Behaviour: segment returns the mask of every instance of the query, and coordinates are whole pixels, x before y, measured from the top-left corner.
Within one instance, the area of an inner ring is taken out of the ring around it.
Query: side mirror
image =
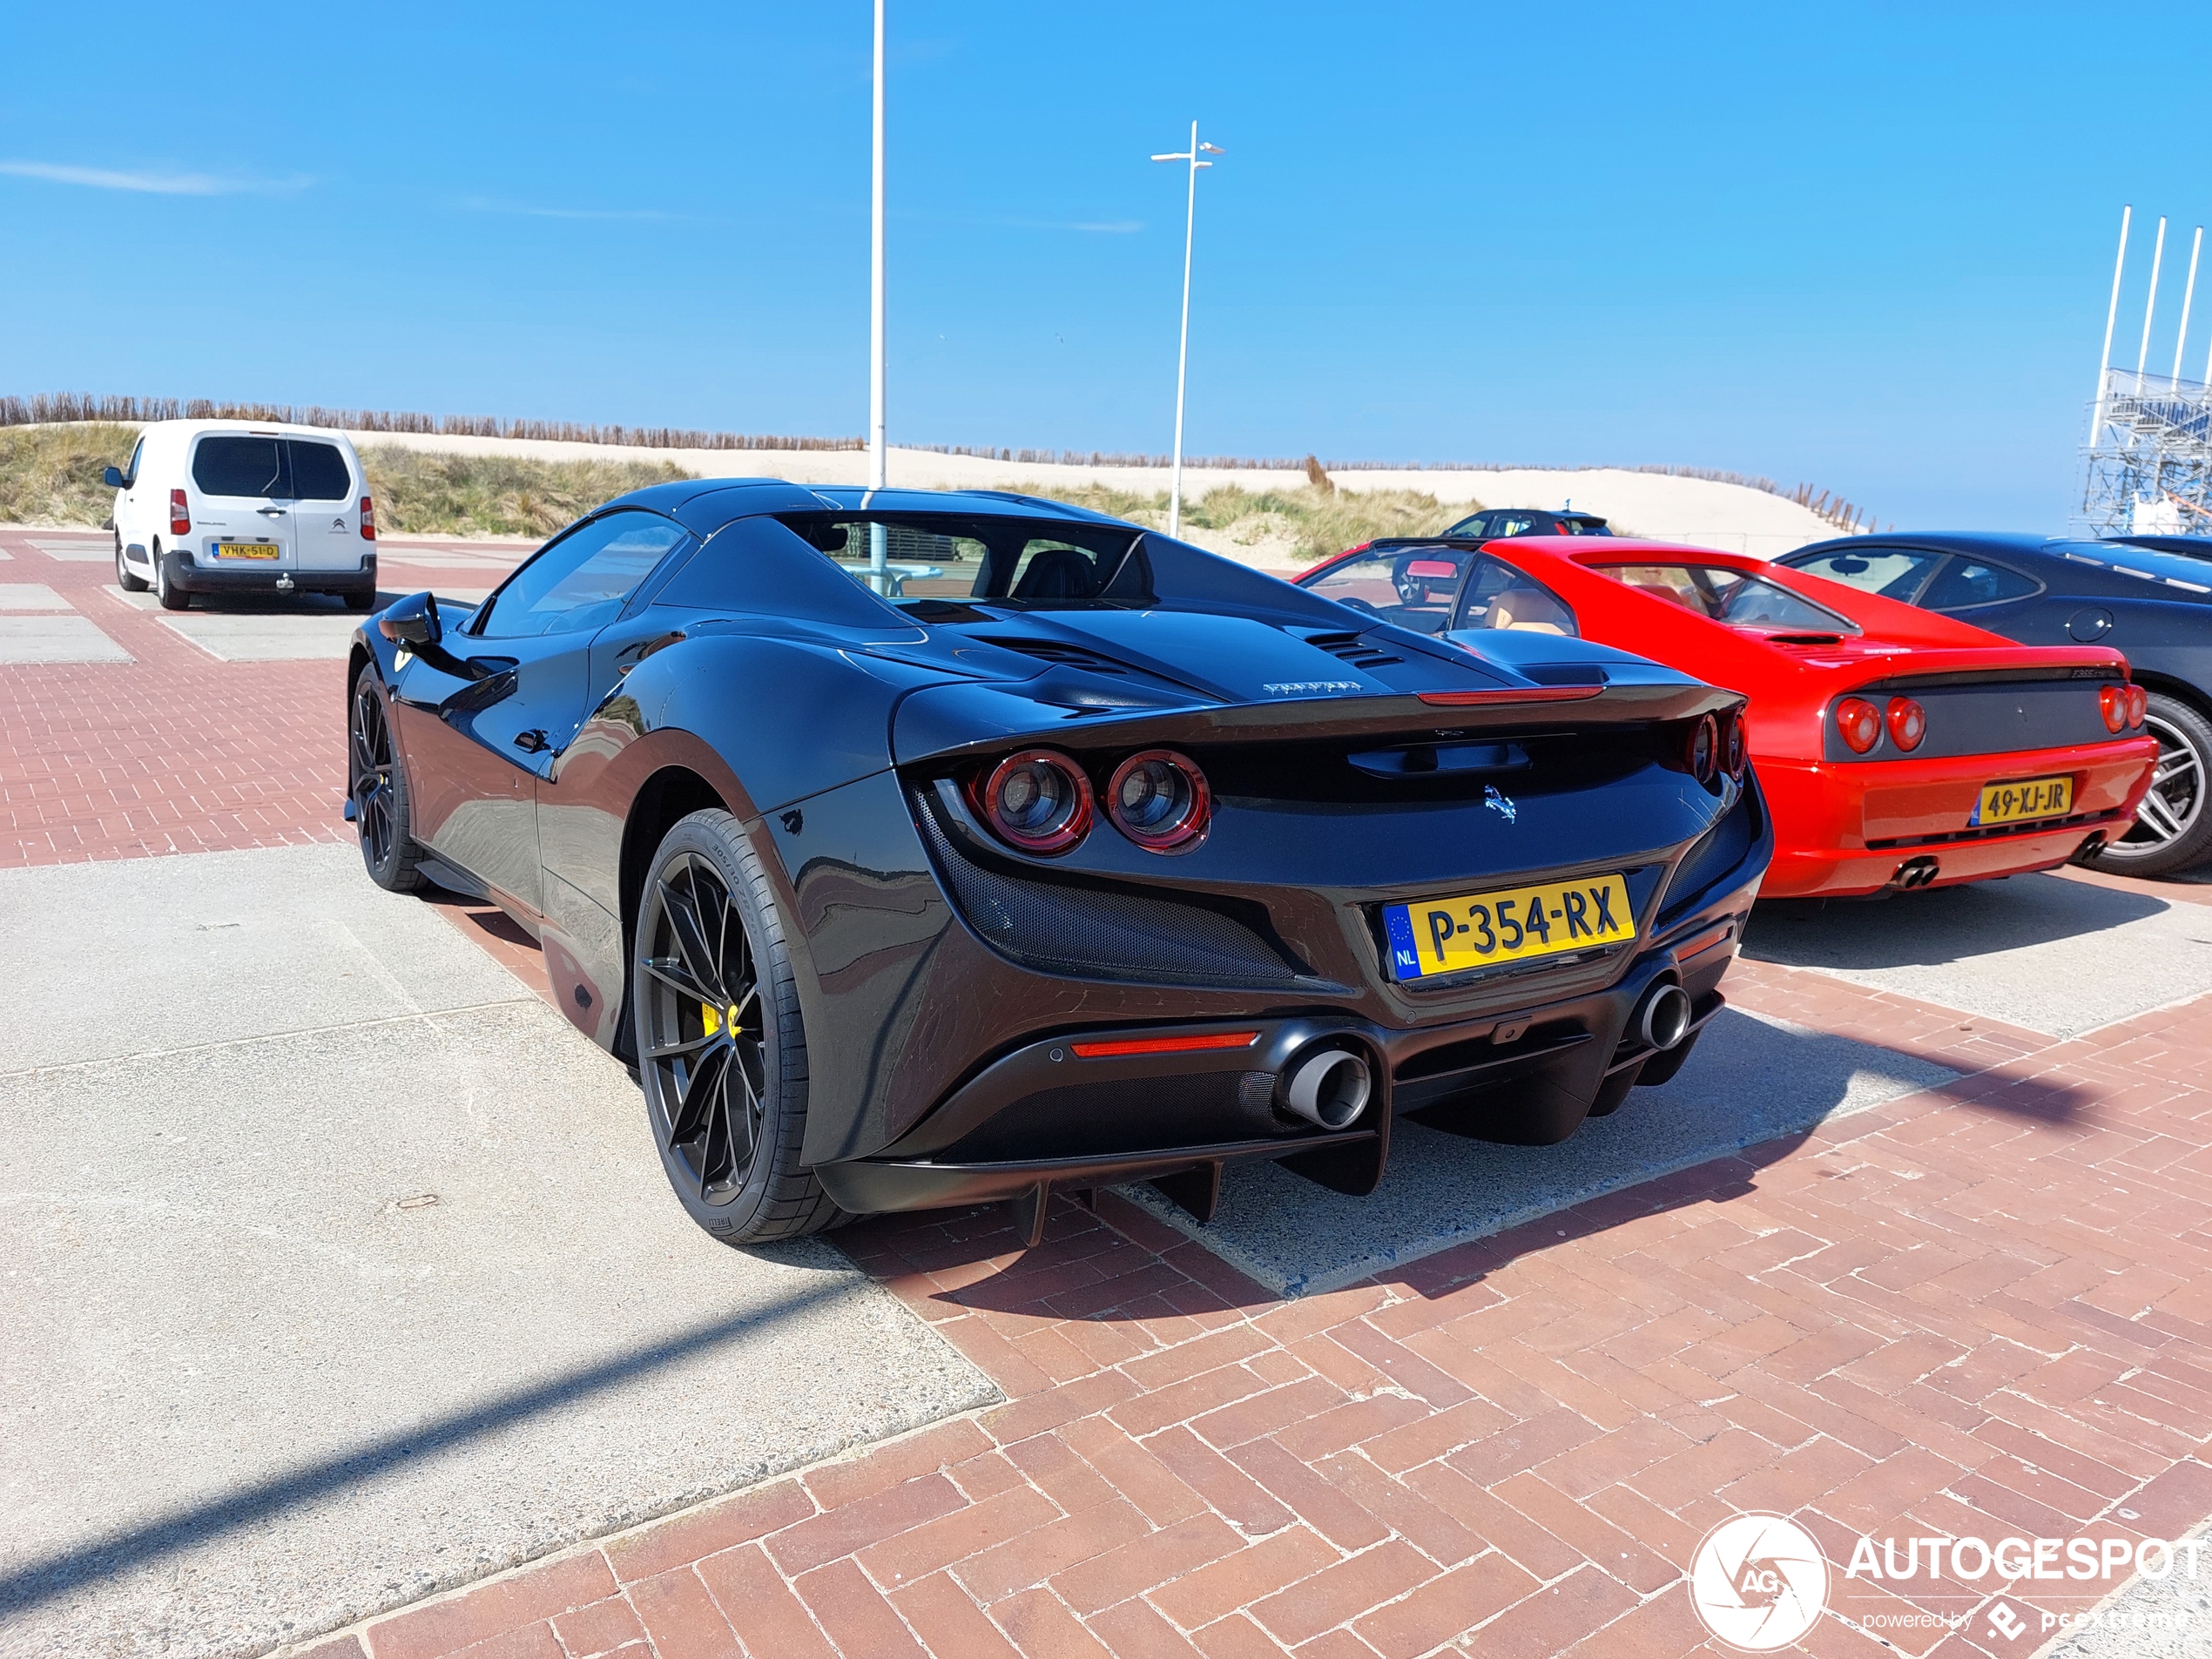
[[[406,597],[389,606],[378,621],[379,631],[388,640],[416,648],[437,646],[442,638],[442,624],[433,596],[428,590]]]
[[[105,487],[115,489],[127,488],[127,482],[120,469],[111,464],[105,469],[102,481]]]

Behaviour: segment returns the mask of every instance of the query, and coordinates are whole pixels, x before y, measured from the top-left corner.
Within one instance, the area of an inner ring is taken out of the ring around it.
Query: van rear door
[[[298,568],[304,571],[358,570],[363,555],[374,550],[359,536],[359,501],[367,488],[355,475],[346,450],[335,442],[297,435],[287,440],[293,492],[293,515]]]
[[[277,434],[203,433],[195,443],[189,468],[192,493],[192,550],[197,561],[227,568],[274,570],[295,569],[296,556],[290,469],[287,441]]]

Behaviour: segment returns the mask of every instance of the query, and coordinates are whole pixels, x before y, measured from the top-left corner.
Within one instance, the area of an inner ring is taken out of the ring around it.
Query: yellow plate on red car
[[[1635,922],[1623,876],[1608,873],[1566,883],[1548,884],[1385,907],[1384,917],[1394,977],[1402,981],[1627,941],[1635,935]]]
[[[228,559],[274,560],[281,556],[281,550],[277,544],[260,543],[222,543],[216,545],[218,557]]]
[[[1987,785],[1983,787],[1968,826],[1972,827],[2067,815],[2072,812],[2073,779],[2068,775]]]

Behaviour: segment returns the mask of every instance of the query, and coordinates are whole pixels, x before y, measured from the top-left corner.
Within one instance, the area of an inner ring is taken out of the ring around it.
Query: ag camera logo
[[[1806,1530],[1784,1515],[1749,1511],[1714,1527],[1696,1548],[1690,1568],[1689,1591],[1694,1608],[1709,1632],[1721,1642],[1745,1652],[1770,1653],[1797,1643],[1815,1626],[1825,1608],[1830,1587],[1829,1567],[1817,1542]]]

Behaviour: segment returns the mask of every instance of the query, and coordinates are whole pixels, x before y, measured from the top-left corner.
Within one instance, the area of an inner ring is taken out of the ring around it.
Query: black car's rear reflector
[[[1072,1042],[1069,1047],[1080,1058],[1094,1058],[1156,1055],[1246,1048],[1257,1042],[1261,1033],[1255,1030],[1195,1035],[1125,1039]]]
[[[1419,692],[1420,701],[1433,705],[1460,706],[1581,700],[1599,696],[1607,689],[1602,685],[1576,685],[1491,690]]]

